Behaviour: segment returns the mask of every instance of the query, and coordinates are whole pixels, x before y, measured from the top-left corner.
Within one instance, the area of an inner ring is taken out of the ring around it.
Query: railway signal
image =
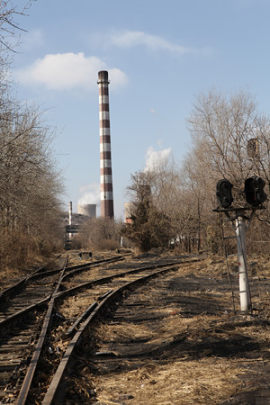
[[[247,202],[254,207],[257,207],[261,205],[267,198],[267,197],[264,191],[265,182],[262,178],[257,176],[253,176],[245,180],[245,187],[244,191],[246,199]]]
[[[268,198],[264,191],[265,181],[260,177],[254,176],[245,180],[244,195],[249,206],[241,207],[231,207],[233,201],[232,190],[233,186],[229,181],[225,179],[218,181],[216,188],[216,194],[218,201],[220,207],[213,211],[220,212],[224,212],[225,214],[231,221],[236,234],[239,269],[239,284],[240,308],[242,313],[248,313],[251,309],[251,301],[248,278],[245,242],[245,235],[249,225],[256,210],[265,208],[261,205]],[[247,211],[251,211],[249,218],[247,215]]]
[[[232,193],[232,189],[233,185],[227,180],[225,179],[221,179],[223,180],[219,180],[216,186],[216,194],[218,201],[222,208],[229,208],[231,205],[233,201]]]

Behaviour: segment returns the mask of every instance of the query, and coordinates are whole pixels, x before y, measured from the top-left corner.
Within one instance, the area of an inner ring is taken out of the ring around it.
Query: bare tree
[[[24,14],[26,10],[30,5],[32,1],[24,1],[24,6],[14,6],[11,0],[0,1],[0,227],[1,231],[0,248],[0,265],[22,265],[31,257],[36,254],[42,254],[50,252],[60,240],[60,232],[59,225],[60,209],[59,194],[62,188],[59,175],[54,168],[49,146],[50,142],[50,131],[41,124],[40,114],[33,109],[21,106],[10,97],[12,85],[7,80],[7,71],[9,67],[9,57],[15,49],[16,34],[21,28],[16,21],[17,17]]]
[[[14,41],[17,37],[16,35],[17,31],[25,31],[16,21],[16,17],[20,16],[25,15],[26,12],[30,7],[33,0],[25,0],[21,6],[14,6],[11,0],[1,0],[0,5],[0,51],[4,51],[6,50],[10,51],[14,51],[15,45]]]
[[[244,198],[244,183],[247,178],[259,174],[268,184],[270,179],[270,122],[269,118],[258,114],[255,103],[250,95],[243,92],[227,97],[215,92],[210,92],[206,95],[200,96],[196,102],[189,118],[190,129],[193,141],[193,147],[185,163],[185,177],[191,190],[195,191],[200,207],[201,225],[214,223],[210,211],[216,207],[215,190],[216,181],[226,177],[233,185],[234,206],[243,206],[247,204]],[[269,216],[269,209],[263,213],[264,219]],[[254,145],[254,152],[250,153],[250,144]]]
[[[113,220],[109,218],[91,218],[83,225],[80,233],[77,239],[81,246],[86,249],[105,250],[111,250],[116,249],[120,247],[120,231],[121,225]]]
[[[50,135],[47,129],[41,126],[39,114],[35,111],[18,106],[14,103],[7,103],[0,111],[6,119],[1,122],[0,131],[0,223],[2,234],[1,245],[6,256],[13,246],[12,239],[18,242],[20,234],[28,251],[43,252],[50,250],[59,235],[58,229],[60,206],[58,197],[61,190],[61,182],[58,174],[55,170],[49,150]],[[6,248],[5,237],[8,242],[10,249]],[[27,235],[27,239],[23,236]]]

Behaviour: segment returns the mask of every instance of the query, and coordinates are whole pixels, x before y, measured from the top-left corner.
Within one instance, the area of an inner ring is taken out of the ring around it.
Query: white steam
[[[80,193],[83,195],[79,198],[78,203],[78,205],[83,206],[83,205],[92,204],[96,204],[98,205],[100,201],[100,189],[99,184],[91,184],[83,186],[80,189]]]
[[[153,171],[161,167],[166,165],[169,161],[170,158],[172,154],[172,152],[171,148],[169,148],[161,150],[154,150],[154,148],[153,147],[149,147],[146,153],[146,163],[144,171]]]

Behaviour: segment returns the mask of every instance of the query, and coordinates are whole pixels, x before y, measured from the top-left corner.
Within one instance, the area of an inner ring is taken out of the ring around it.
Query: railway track
[[[85,313],[85,321],[81,318],[82,322],[73,326],[68,331],[69,336],[75,335],[74,336],[69,343],[50,384],[43,401],[42,404],[45,405],[60,403],[66,403],[66,401],[71,401],[69,394],[66,389],[66,385],[64,379],[72,373],[72,366],[74,359],[76,356],[75,352],[83,348],[83,340],[90,339],[91,341],[91,334],[89,337],[89,330],[96,319],[102,316],[103,312],[110,306],[115,305],[115,300],[122,294],[137,285],[141,284],[149,279],[160,275],[166,272],[176,270],[177,266],[166,265],[165,269],[152,271],[155,269],[140,270],[145,273],[148,272],[148,274],[140,275],[137,274],[132,280],[127,281],[127,277],[116,284],[107,286],[107,292],[101,296],[96,297],[96,299]],[[75,403],[79,403],[80,399],[78,397]],[[110,287],[115,287],[111,289],[108,289]]]
[[[140,286],[136,290],[130,289],[115,303],[108,298],[108,306],[103,308],[103,312],[93,324],[89,325],[72,358],[68,373],[63,378],[63,384],[55,403],[76,404],[166,404],[185,405],[193,403],[212,404],[270,404],[269,376],[270,366],[269,344],[270,328],[269,313],[244,317],[236,315],[232,309],[231,292],[225,277],[217,278],[216,270],[209,278],[203,262],[203,271],[199,272],[200,262],[194,264],[188,263],[185,270],[179,265],[179,271],[169,272]],[[255,305],[259,279],[255,278],[251,283]],[[237,288],[237,277],[233,280]],[[264,279],[263,286],[268,285]]]
[[[253,319],[244,322],[233,315],[230,290],[227,280],[222,277],[217,281],[215,277],[208,277],[204,272],[205,262],[202,266],[201,275],[197,274],[202,262],[197,258],[127,258],[119,256],[64,268],[56,273],[50,294],[38,302],[31,310],[18,309],[12,303],[15,313],[1,322],[7,328],[0,340],[0,352],[6,368],[0,369],[1,393],[0,404],[12,403],[49,405],[54,404],[126,404],[165,403],[169,396],[172,404],[203,403],[203,393],[198,394],[192,402],[185,402],[185,394],[180,400],[171,393],[162,394],[166,387],[160,386],[157,376],[175,367],[174,376],[182,373],[185,382],[196,367],[205,365],[205,374],[214,367],[214,374],[210,380],[215,378],[220,369],[215,363],[224,357],[237,355],[249,358],[249,352],[255,358],[263,355],[268,356],[267,342],[259,344],[250,337],[233,332],[237,328],[254,328],[253,335],[261,327],[270,331],[269,320]],[[150,396],[145,398],[144,387],[150,392]],[[255,292],[258,288],[258,280],[254,281]],[[227,389],[232,391],[233,384],[229,382]],[[212,402],[208,399],[205,403],[219,403],[217,399]],[[228,397],[219,397],[220,403]],[[185,364],[192,364],[188,369]],[[158,372],[151,374],[156,368]],[[227,368],[222,364],[222,370]],[[178,385],[174,390],[179,391]]]
[[[61,286],[62,280],[69,275],[73,277],[86,271],[93,267],[101,265],[105,263],[122,260],[122,256],[117,256],[68,267],[66,261],[63,268],[54,270],[47,271],[43,268],[39,269],[30,276],[25,278],[11,287],[3,291],[0,295],[0,404],[11,403],[17,401],[21,404],[26,402],[27,397],[43,345],[48,328],[55,314],[54,307],[54,300]],[[22,389],[23,381],[28,373],[30,376]],[[29,373],[29,364],[33,367]],[[42,340],[38,335],[43,335]],[[42,323],[47,325],[42,327]],[[21,388],[21,394],[18,394]]]
[[[46,273],[39,272],[30,280],[26,280],[19,286],[4,293],[1,298],[3,306],[0,328],[0,351],[1,355],[0,372],[0,404],[15,403],[19,404],[30,403],[41,403],[53,374],[58,367],[72,337],[80,326],[99,305],[99,303],[107,300],[106,296],[112,297],[117,289],[129,282],[136,283],[142,276],[147,277],[157,270],[166,271],[180,260],[164,260],[157,264],[149,262],[138,263],[135,259],[133,263],[125,263],[123,256],[118,256],[103,260],[70,267],[64,266],[63,270],[57,270]],[[42,284],[43,288],[38,289]]]
[[[99,317],[107,305],[112,305],[116,298],[130,288],[151,278],[173,270],[177,270],[179,263],[183,261],[178,259],[161,260],[157,263],[150,262],[138,263],[136,261],[129,263],[123,262],[108,266],[100,271],[99,278],[95,274],[90,281],[80,283],[58,294],[57,299],[56,310],[58,315],[53,326],[49,337],[47,341],[47,345],[50,349],[50,356],[46,351],[42,357],[43,367],[47,372],[36,377],[33,383],[31,401],[30,403],[60,403],[59,393],[63,393],[62,383],[64,374],[69,372],[69,367],[72,362],[75,347],[79,344],[89,324]],[[84,278],[91,278],[91,273],[84,272]]]

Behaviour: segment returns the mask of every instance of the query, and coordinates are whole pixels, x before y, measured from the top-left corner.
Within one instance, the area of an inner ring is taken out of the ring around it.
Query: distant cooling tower
[[[98,74],[99,98],[99,112],[100,134],[100,181],[101,213],[101,217],[105,217],[114,218],[113,191],[112,173],[111,154],[110,120],[109,109],[109,88],[108,71],[100,71]]]
[[[91,218],[96,218],[96,204],[87,204],[83,205],[78,205],[78,212],[79,214],[87,216]]]

